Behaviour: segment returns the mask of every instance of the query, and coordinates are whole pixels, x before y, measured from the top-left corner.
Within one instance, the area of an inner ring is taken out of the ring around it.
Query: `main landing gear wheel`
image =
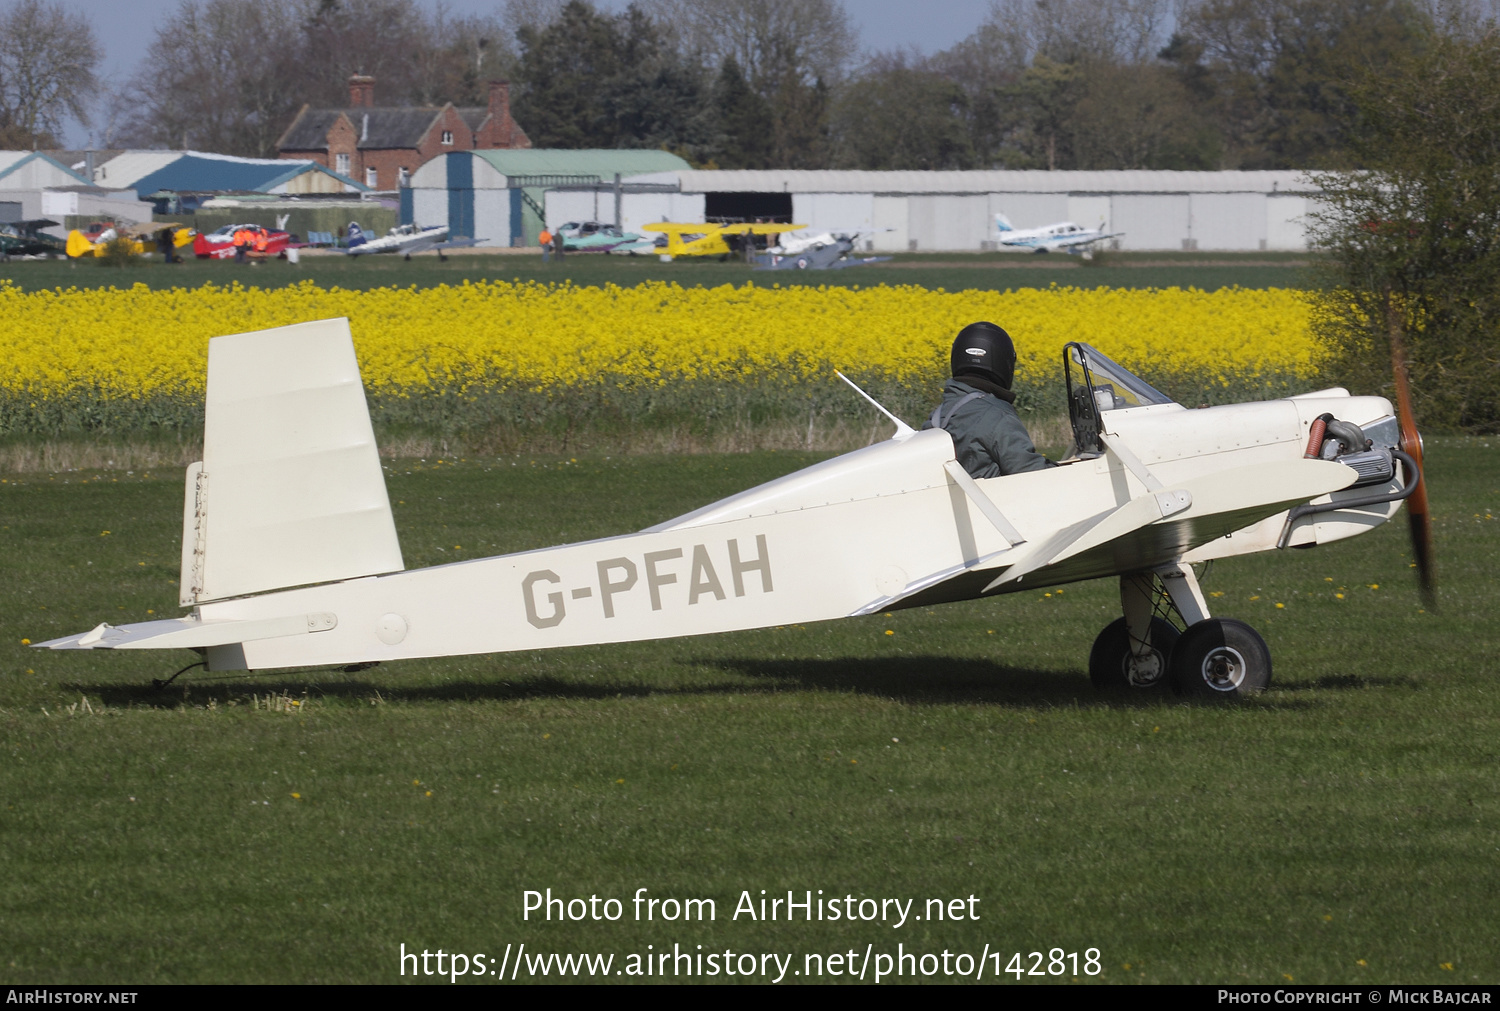
[[[1138,691],[1159,691],[1168,681],[1169,661],[1180,634],[1177,628],[1163,618],[1153,616],[1150,627],[1150,647],[1142,658],[1134,655],[1126,620],[1122,617],[1106,627],[1096,639],[1090,653],[1089,666],[1090,679],[1095,688],[1103,692]]]
[[[1170,658],[1170,681],[1174,691],[1185,697],[1214,702],[1228,702],[1259,693],[1269,686],[1272,671],[1270,651],[1261,636],[1249,625],[1233,619],[1206,619],[1189,627],[1174,646]]]

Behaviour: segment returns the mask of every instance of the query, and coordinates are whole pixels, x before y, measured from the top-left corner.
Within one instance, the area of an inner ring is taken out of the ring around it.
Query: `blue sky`
[[[989,10],[989,0],[927,0],[919,5],[909,0],[841,0],[859,31],[864,48],[871,51],[911,47],[928,54],[948,47],[972,33]],[[179,5],[179,0],[133,0],[129,3],[64,0],[67,6],[89,17],[106,54],[100,69],[107,88],[130,77],[159,25],[165,24]],[[500,5],[493,0],[448,0],[446,7],[455,14],[494,13]],[[70,122],[64,139],[70,147],[83,148],[90,143],[89,129]],[[595,0],[598,7],[623,10],[629,0]],[[425,7],[436,7],[436,0],[418,0]]]

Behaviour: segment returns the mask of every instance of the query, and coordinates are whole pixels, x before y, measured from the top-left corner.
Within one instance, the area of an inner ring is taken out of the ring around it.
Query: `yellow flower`
[[[888,636],[892,636],[895,634],[893,630],[887,629],[884,634]]]

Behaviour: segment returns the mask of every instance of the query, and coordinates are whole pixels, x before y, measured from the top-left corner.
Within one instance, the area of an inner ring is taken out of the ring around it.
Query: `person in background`
[[[539,241],[542,251],[543,262],[549,262],[552,242],[553,238],[552,234],[544,227],[539,235]]]

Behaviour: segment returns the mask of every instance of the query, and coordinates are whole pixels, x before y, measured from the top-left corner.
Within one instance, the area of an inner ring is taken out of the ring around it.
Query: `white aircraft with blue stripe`
[[[1030,229],[1016,229],[1004,213],[996,213],[994,217],[1000,245],[1029,249],[1037,253],[1047,253],[1055,250],[1077,253],[1088,252],[1095,243],[1122,235],[1125,233],[1105,233],[1102,228],[1089,230],[1072,222],[1062,222]]]

